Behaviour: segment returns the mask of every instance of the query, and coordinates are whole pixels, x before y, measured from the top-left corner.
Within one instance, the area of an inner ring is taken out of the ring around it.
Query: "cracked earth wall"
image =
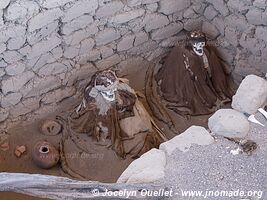
[[[115,66],[118,71],[126,67],[134,68],[167,52],[180,40],[184,38],[186,32],[195,29],[202,29],[218,48],[221,58],[231,66],[236,78],[240,79],[246,75],[252,73],[263,76],[267,71],[267,17],[266,0],[138,0],[0,0],[0,125],[20,120],[24,120],[33,113],[50,106],[56,106],[64,99],[74,95],[78,84],[87,81],[94,72]]]

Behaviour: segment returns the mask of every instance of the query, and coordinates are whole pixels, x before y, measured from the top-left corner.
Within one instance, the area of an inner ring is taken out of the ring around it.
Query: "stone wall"
[[[15,121],[50,106],[55,106],[64,99],[74,95],[78,86],[87,81],[94,72],[114,66],[119,70],[123,70],[127,67],[132,70],[140,69],[145,60],[150,61],[168,51],[180,40],[184,38],[186,31],[202,28],[208,35],[220,48],[221,57],[227,62],[231,64],[239,74],[254,73],[259,74],[266,71],[267,55],[267,27],[266,29],[267,19],[266,0],[232,0],[226,1],[208,0],[97,0],[0,0],[0,124]]]

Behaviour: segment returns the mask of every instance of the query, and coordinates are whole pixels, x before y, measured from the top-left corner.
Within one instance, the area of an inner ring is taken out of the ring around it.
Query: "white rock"
[[[13,106],[19,103],[22,97],[23,96],[19,93],[11,93],[9,94],[8,94],[2,98],[1,102],[1,106],[4,108],[6,108],[12,106]]]
[[[136,33],[135,41],[134,42],[134,46],[137,46],[144,43],[148,41],[149,38],[148,37],[147,33],[143,31],[142,31],[138,33]]]
[[[7,7],[10,2],[10,0],[1,0],[0,3],[0,9],[3,9]]]
[[[5,75],[5,70],[2,68],[0,68],[0,78]]]
[[[95,41],[91,38],[90,38],[83,40],[81,43],[80,52],[79,50],[79,55],[85,54],[89,52],[94,46],[95,45]]]
[[[98,6],[98,1],[96,0],[78,0],[73,6],[67,10],[62,20],[63,22],[67,22],[73,20],[73,19],[78,17],[84,14],[87,14],[94,13]]]
[[[16,62],[18,63],[14,63],[9,65],[4,69],[6,70],[6,74],[10,75],[14,76],[12,75],[22,74],[20,73],[24,72],[25,68],[26,68],[24,63],[22,62]]]
[[[21,92],[25,98],[38,96],[44,94],[61,86],[61,81],[58,77],[52,76],[48,76],[50,77],[38,78],[36,76],[36,78],[24,87],[21,91]]]
[[[120,33],[115,30],[116,29],[110,28],[106,28],[106,29],[102,31],[97,35],[95,39],[96,39],[96,45],[98,46],[107,44],[119,38],[120,37]]]
[[[0,68],[4,68],[8,65],[7,64],[4,60],[0,60]]]
[[[66,98],[70,97],[74,95],[76,91],[75,88],[71,87],[66,87],[68,88],[58,89],[53,91],[46,94],[45,95],[43,99],[41,101],[45,103],[45,104],[56,103],[61,101]]]
[[[38,75],[42,76],[46,76],[58,74],[65,72],[68,70],[67,66],[61,63],[57,62],[53,63],[44,65],[38,72]]]
[[[39,108],[40,104],[39,106],[39,99],[35,98],[31,98],[24,100],[25,101],[19,103],[19,104],[16,105],[16,107],[12,107],[11,111],[10,109],[10,113],[13,119],[14,118],[15,118],[19,116],[24,115],[33,111]]]
[[[186,131],[170,140],[161,144],[160,147],[160,149],[164,151],[169,155],[170,155],[177,149],[178,149],[183,152],[189,151],[190,147],[194,144],[201,145],[208,145],[214,142],[214,139],[210,134],[204,127],[196,126],[191,126],[191,127],[186,130]]]
[[[58,21],[55,21],[45,26],[38,31],[32,32],[33,33],[28,33],[27,38],[28,43],[31,45],[36,44],[34,43],[40,42],[40,41],[54,32],[58,29]]]
[[[229,10],[225,2],[224,1],[212,0],[208,0],[209,3],[213,4],[214,8],[220,12],[223,16],[227,16],[229,14]]]
[[[218,15],[218,13],[211,4],[210,6],[208,6],[205,10],[204,15],[208,20],[212,20],[214,17]]]
[[[100,48],[101,56],[102,58],[106,58],[111,56],[111,54],[112,56],[114,52],[112,48],[107,46],[103,46]]]
[[[106,4],[99,8],[96,13],[96,17],[100,18],[107,17],[113,15],[119,11],[124,7],[124,4],[120,1],[113,1],[111,2]]]
[[[2,81],[2,90],[3,94],[7,94],[9,92],[16,92],[20,90],[23,86],[26,83],[34,77],[36,75],[32,72],[30,71],[26,71],[28,72],[25,72],[16,76],[14,76]]]
[[[70,46],[65,48],[64,50],[64,54],[63,54],[65,58],[69,58],[71,59],[79,55],[80,47],[80,45],[76,45],[78,46]]]
[[[46,40],[42,40],[42,41],[33,45],[31,51],[28,56],[28,59],[31,59],[39,56],[50,51],[50,50],[55,48],[56,47],[60,44],[61,44],[61,39],[56,35],[52,35],[52,36],[47,38]]]
[[[159,12],[161,12],[165,14],[166,15],[168,15],[182,10],[190,6],[190,1],[180,0],[164,0],[160,1],[160,7]]]
[[[5,51],[3,54],[3,58],[5,61],[6,62],[10,64],[14,63],[22,59],[23,57],[21,54],[16,51]]]
[[[241,83],[235,95],[233,96],[232,107],[238,111],[250,114],[256,113],[258,109],[266,103],[267,99],[267,81],[262,78],[255,75],[248,75]]]
[[[167,26],[160,29],[158,29],[152,32],[151,36],[153,40],[159,40],[163,39],[168,38],[180,32],[183,28],[183,24],[179,22],[175,23],[173,23]]]
[[[6,52],[6,44],[5,43],[1,43],[0,46],[0,54],[4,52],[5,50]]]
[[[117,183],[130,183],[128,184],[146,183],[153,182],[161,179],[165,177],[164,171],[166,163],[166,157],[164,152],[160,150],[156,149],[151,149],[151,150],[144,154],[139,158],[133,161],[128,167],[121,175],[117,181]]]
[[[83,40],[88,38],[94,34],[96,34],[98,31],[98,27],[94,23],[90,25],[89,26],[82,30],[76,31],[71,35],[66,37],[64,37],[66,44],[71,45],[76,45],[78,44]]]
[[[15,20],[21,18],[25,18],[27,14],[27,8],[24,7],[20,4],[16,2],[16,3],[10,5],[7,9],[6,18],[11,21],[11,20]]]
[[[97,69],[95,68],[93,64],[89,63],[85,64],[87,65],[80,66],[82,67],[78,69],[76,68],[71,71],[69,76],[65,81],[63,80],[64,83],[63,84],[70,86],[74,84],[76,81],[85,80],[89,80],[89,79],[92,75],[96,73]]]
[[[31,19],[29,20],[28,25],[28,31],[31,32],[41,28],[53,22],[57,19],[63,16],[63,12],[58,8],[56,8],[42,12],[35,16]]]
[[[104,70],[113,66],[119,63],[120,63],[121,59],[118,54],[114,54],[114,55],[102,60],[97,62],[96,65],[99,70]]]
[[[208,122],[208,126],[211,131],[216,134],[219,135],[226,137],[233,138],[242,138],[246,137],[249,131],[250,127],[250,125],[247,119],[244,114],[232,109],[220,109],[213,115],[209,118]]]
[[[66,35],[68,35],[77,30],[85,28],[86,26],[90,24],[94,21],[92,17],[93,16],[87,15],[83,15],[81,16],[76,19],[72,20],[72,21],[67,23],[63,26],[62,33]]]
[[[263,26],[258,26],[256,29],[256,33],[255,34],[258,38],[263,40],[263,41],[267,42],[267,29],[265,25],[265,27]]]
[[[117,48],[117,49],[120,53],[120,51],[124,51],[129,49],[133,47],[133,45],[135,37],[134,35],[130,35],[125,37],[118,43]]]
[[[146,7],[149,11],[154,12],[156,12],[158,7],[158,4],[156,3],[152,3],[154,4],[147,4]]]
[[[63,6],[67,3],[69,2],[73,2],[73,0],[44,0],[43,4],[42,5],[43,7],[48,8],[53,8]]]
[[[111,18],[110,22],[112,23],[116,23],[120,24],[125,23],[129,21],[139,17],[143,15],[145,12],[145,10],[143,9],[137,9],[139,10],[134,10],[127,12],[123,12],[125,13],[118,14],[115,16]]]
[[[7,48],[10,50],[17,50],[21,48],[25,43],[26,39],[25,35],[21,36],[19,36],[11,38],[7,43]]]
[[[101,58],[101,54],[99,50],[97,49],[93,49],[91,50],[87,53],[79,55],[79,64],[86,64],[91,61],[96,61],[100,59]]]
[[[154,14],[148,14],[144,19],[145,24],[146,24],[145,28],[146,32],[150,32],[152,30],[157,29],[163,27],[168,24],[169,24],[169,22],[168,17],[162,14],[158,14],[152,13]]]

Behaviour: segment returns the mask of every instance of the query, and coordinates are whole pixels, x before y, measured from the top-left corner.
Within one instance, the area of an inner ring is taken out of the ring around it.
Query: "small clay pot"
[[[57,164],[59,160],[59,152],[53,145],[48,142],[44,141],[40,141],[35,144],[35,145],[32,152],[32,158],[35,164],[39,167],[44,169],[48,169],[51,168]]]
[[[48,135],[51,136],[56,135],[60,133],[62,129],[62,125],[56,121],[54,120],[47,119],[47,120],[42,121],[40,125],[40,129],[41,131],[44,135]]]

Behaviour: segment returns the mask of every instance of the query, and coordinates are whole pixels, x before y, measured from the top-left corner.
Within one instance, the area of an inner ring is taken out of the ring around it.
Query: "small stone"
[[[53,9],[49,10],[40,13],[29,20],[28,25],[28,31],[31,32],[32,32],[45,26],[53,22],[57,19],[63,16],[63,12],[58,8]]]
[[[6,51],[3,53],[3,57],[4,61],[10,64],[14,63],[22,59],[23,57],[21,54],[16,51]]]
[[[162,14],[158,14],[152,13],[154,14],[148,14],[144,19],[144,23],[146,24],[145,27],[146,32],[150,32],[152,30],[164,27],[165,25],[169,24],[169,22],[168,17]]]
[[[14,63],[7,66],[5,70],[6,70],[6,74],[13,76],[18,74],[22,74],[20,73],[24,72],[25,68],[26,68],[24,63],[20,62],[16,62],[18,63]]]
[[[250,129],[250,125],[247,119],[244,114],[232,109],[220,109],[211,116],[208,121],[208,126],[211,131],[216,134],[219,135],[226,137],[233,138],[242,138],[246,137]]]
[[[106,29],[100,32],[96,37],[96,45],[98,46],[107,44],[119,38],[120,37],[120,33],[115,30],[116,29],[110,28],[106,28]]]
[[[4,108],[8,107],[13,106],[19,103],[22,97],[23,96],[19,93],[10,93],[6,95],[7,96],[2,97],[1,104],[2,107]]]
[[[169,15],[176,12],[180,11],[190,6],[190,1],[178,0],[162,0],[164,1],[160,1],[159,6],[160,7],[159,12],[161,12],[165,14],[165,15]]]
[[[116,23],[120,24],[125,23],[141,16],[145,13],[145,10],[143,9],[137,9],[139,10],[134,10],[127,12],[121,13],[123,14],[118,14],[111,18],[110,22],[112,23]]]
[[[105,4],[97,10],[96,15],[96,17],[100,18],[107,17],[113,15],[119,11],[124,7],[124,4],[120,1],[115,1]]]
[[[113,66],[119,63],[120,63],[121,59],[118,54],[114,54],[114,55],[107,58],[103,60],[97,62],[96,65],[99,70],[104,70]]]
[[[16,152],[14,152],[17,157],[20,158],[22,154],[24,154],[26,151],[26,146],[24,145],[20,146],[16,146],[15,151]]]
[[[117,46],[117,50],[120,52],[120,51],[124,51],[129,49],[133,47],[133,45],[135,37],[134,35],[130,35],[128,36],[127,36],[123,38],[122,39],[118,44]]]
[[[62,33],[66,35],[68,35],[77,30],[82,29],[89,25],[90,24],[94,21],[92,17],[93,16],[87,15],[83,15],[81,16],[76,19],[72,20],[72,21],[65,24],[62,29]]]
[[[27,71],[23,73],[18,75],[14,76],[2,81],[2,88],[3,94],[7,94],[9,92],[16,92],[20,90],[24,85],[25,84],[35,76],[35,74],[34,73],[30,71]]]
[[[7,7],[10,2],[10,0],[1,0],[0,3],[0,9],[3,9]]]
[[[53,8],[63,6],[67,3],[73,1],[71,0],[44,0],[43,4],[42,5],[43,7],[51,9],[49,8]]]
[[[215,18],[218,14],[218,13],[211,4],[210,6],[209,6],[205,9],[204,16],[209,20],[211,20]]]
[[[136,33],[134,42],[134,46],[137,46],[142,44],[148,41],[149,38],[148,37],[147,33],[143,31],[142,31],[138,33]]]
[[[263,106],[267,99],[267,81],[262,78],[255,75],[248,75],[241,83],[236,93],[233,97],[232,103],[232,107],[237,110],[245,113],[252,114],[256,113],[259,108]]]
[[[267,28],[263,26],[258,26],[256,29],[255,36],[259,39],[263,40],[263,41],[267,42]]]
[[[152,32],[151,36],[153,40],[159,40],[167,38],[172,36],[180,32],[183,28],[183,24],[179,22],[175,23],[173,23],[167,26],[160,29],[158,29]]]
[[[151,150],[142,155],[141,157],[133,161],[128,167],[121,175],[117,181],[117,183],[121,183],[136,184],[154,182],[163,178],[165,175],[164,171],[166,163],[166,156],[164,152],[160,150],[156,149],[151,149]]]
[[[80,1],[76,1],[74,5],[70,8],[66,10],[66,12],[63,18],[62,19],[63,22],[68,22],[84,14],[93,14],[97,8],[98,6],[98,0],[78,0]]]

